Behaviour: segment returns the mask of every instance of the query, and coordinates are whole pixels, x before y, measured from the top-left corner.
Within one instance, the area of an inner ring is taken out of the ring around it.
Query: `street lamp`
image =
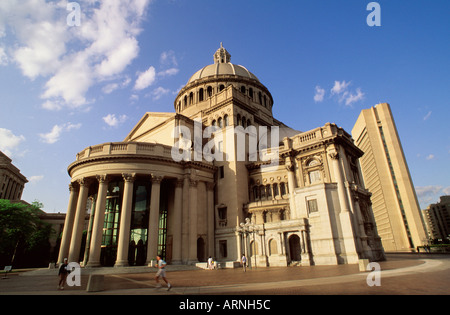
[[[245,223],[240,223],[240,227],[236,229],[239,230],[237,231],[243,235],[244,235],[244,252],[246,253],[247,257],[251,257],[250,256],[248,252],[246,239],[249,234],[253,233],[254,249],[255,269],[256,267],[256,241],[255,234],[258,230],[258,229],[255,224],[251,222],[249,218],[245,218]]]

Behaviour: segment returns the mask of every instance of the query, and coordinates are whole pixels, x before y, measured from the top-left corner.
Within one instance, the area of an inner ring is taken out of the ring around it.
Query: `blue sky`
[[[450,116],[450,2],[446,0],[377,1],[381,9],[381,26],[369,27],[366,22],[368,1],[358,0],[275,1],[241,0],[218,1],[214,0],[149,0],[104,1],[80,0],[80,26],[67,25],[67,1],[23,0],[1,0],[0,8],[0,149],[11,157],[14,163],[29,180],[22,198],[29,202],[40,200],[46,212],[66,212],[69,194],[67,166],[75,160],[76,153],[91,145],[123,140],[146,111],[174,112],[173,101],[177,92],[197,70],[213,62],[213,55],[222,43],[231,54],[231,62],[242,65],[254,73],[271,92],[274,99],[274,116],[293,128],[306,131],[330,122],[335,123],[350,132],[361,110],[382,102],[390,103],[416,190],[422,207],[437,201],[440,195],[450,194],[450,145],[448,120]]]

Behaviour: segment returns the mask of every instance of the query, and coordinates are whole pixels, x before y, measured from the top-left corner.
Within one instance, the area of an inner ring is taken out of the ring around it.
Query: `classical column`
[[[147,264],[150,265],[152,259],[155,259],[158,254],[158,244],[159,224],[160,202],[160,189],[161,183],[163,176],[152,175],[151,179],[152,181],[151,196],[150,207],[149,224],[147,246]]]
[[[175,184],[174,205],[173,222],[174,226],[173,233],[173,245],[172,260],[172,264],[181,264],[182,262],[181,250],[182,240],[182,225],[183,191],[183,179],[177,179]]]
[[[348,200],[345,189],[345,185],[343,176],[339,160],[339,153],[335,152],[333,152],[329,154],[329,155],[332,160],[333,170],[336,179],[338,191],[339,198],[340,202],[341,212],[349,212],[349,207]]]
[[[190,182],[189,193],[190,197],[189,204],[189,250],[188,263],[193,263],[198,262],[197,253],[198,224],[198,220],[197,215],[198,217],[197,200],[197,190],[198,180],[190,178]]]
[[[134,182],[135,178],[135,174],[122,174],[124,181],[124,187],[123,198],[120,216],[119,236],[118,240],[117,257],[115,264],[115,267],[121,267],[128,266],[128,252],[130,240],[130,226],[132,210],[133,192]]]
[[[79,182],[80,188],[79,196],[77,201],[76,212],[73,227],[72,235],[70,244],[68,262],[79,262],[80,251],[83,231],[83,227],[85,219],[87,202],[89,187],[89,183],[88,179],[84,178],[77,181]]]
[[[105,215],[106,199],[107,195],[108,183],[106,174],[105,175],[97,176],[97,178],[99,185],[95,210],[94,225],[92,231],[91,244],[88,263],[86,267],[97,267],[101,265],[100,262],[101,246],[102,240]]]
[[[189,201],[190,197],[189,193],[189,175],[185,175],[183,182],[183,194],[182,201],[183,199],[182,220],[182,237],[181,241],[182,241],[181,255],[183,264],[188,262],[189,248]]]
[[[73,228],[75,214],[79,191],[78,187],[76,187],[71,183],[69,185],[70,195],[69,199],[68,208],[66,215],[59,253],[58,264],[61,264],[68,256],[70,244]]]
[[[348,197],[346,192],[344,178],[342,172],[339,153],[335,151],[328,154],[332,160],[333,169],[334,173],[337,183],[337,187],[340,206],[341,210],[339,214],[339,220],[341,227],[343,243],[343,247],[340,255],[346,260],[346,263],[357,263],[359,258],[357,252],[356,237],[354,233],[352,218],[352,214],[350,211]]]
[[[286,157],[285,162],[285,166],[287,171],[288,179],[289,200],[291,217],[292,219],[296,219],[300,216],[298,214],[295,206],[294,191],[296,187],[295,179],[295,175],[294,171],[295,167],[291,158],[292,157]]]
[[[207,191],[207,227],[208,247],[208,251],[207,256],[209,256],[214,257],[215,255],[215,249],[214,251],[215,245],[215,234],[214,230],[215,222],[214,214],[215,210],[214,199],[214,183],[212,182],[208,182],[206,183]]]

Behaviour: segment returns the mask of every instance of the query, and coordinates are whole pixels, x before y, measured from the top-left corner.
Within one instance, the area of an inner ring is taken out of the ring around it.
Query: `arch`
[[[236,121],[235,125],[237,126],[240,125],[241,121],[241,117],[240,114],[237,114]]]
[[[213,92],[213,88],[210,86],[208,86],[207,89],[207,95],[208,97],[212,97]]]
[[[224,125],[226,128],[229,124],[229,117],[227,113],[224,117]]]
[[[241,93],[246,94],[246,87],[245,86],[241,86],[241,90],[240,88]]]
[[[189,105],[192,105],[194,102],[194,95],[192,91],[189,95]]]
[[[219,128],[223,128],[223,121],[222,117],[219,117],[218,120],[218,126]]]
[[[289,243],[289,251],[291,263],[293,261],[301,261],[301,251],[300,238],[298,235],[294,234],[290,236],[288,241]]]
[[[270,239],[268,243],[269,251],[269,255],[274,255],[278,254],[278,252],[277,243],[275,239]]]
[[[204,100],[204,90],[205,89],[201,88],[199,90],[199,102],[205,101]]]
[[[222,84],[220,84],[219,87],[219,92],[225,89],[225,86]]]

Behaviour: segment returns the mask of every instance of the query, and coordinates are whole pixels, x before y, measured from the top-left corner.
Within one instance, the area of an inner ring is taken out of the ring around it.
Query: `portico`
[[[86,267],[109,266],[113,265],[117,267],[148,264],[159,254],[173,264],[189,263],[198,261],[198,254],[212,255],[214,226],[213,215],[213,189],[214,167],[207,163],[176,163],[171,159],[169,146],[136,143],[109,143],[85,149],[77,155],[77,161],[68,166],[72,178],[66,224],[63,234],[59,258],[59,263],[66,257],[71,261],[79,262],[87,254]],[[94,204],[91,208],[92,227],[87,231],[89,240],[82,253],[83,225],[87,210],[88,198],[92,198]],[[203,249],[183,251],[182,249],[197,248],[198,238],[202,239]],[[199,222],[197,214],[210,219]]]

